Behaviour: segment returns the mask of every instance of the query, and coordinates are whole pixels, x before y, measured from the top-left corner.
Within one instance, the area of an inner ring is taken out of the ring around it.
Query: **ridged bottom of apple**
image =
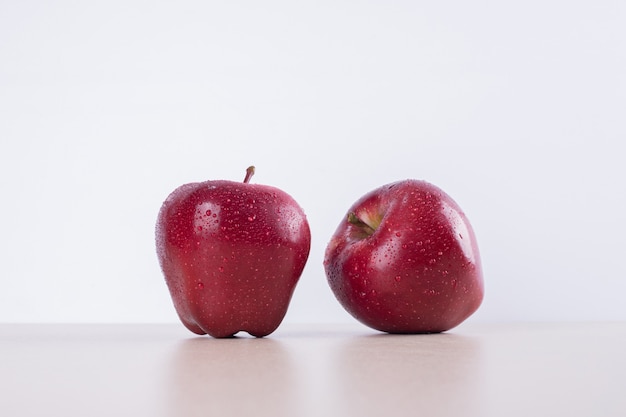
[[[254,329],[242,327],[235,330],[230,329],[224,330],[206,329],[195,323],[191,323],[185,320],[181,319],[182,324],[193,333],[201,336],[208,335],[214,338],[218,338],[222,339],[227,338],[234,338],[240,333],[247,333],[251,336],[258,338],[262,338],[267,336],[274,332],[278,327],[280,323],[274,326],[269,326],[265,328],[260,328]]]

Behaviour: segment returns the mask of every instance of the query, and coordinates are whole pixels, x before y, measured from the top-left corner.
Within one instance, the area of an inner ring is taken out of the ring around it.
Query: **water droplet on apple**
[[[457,281],[456,279],[452,279],[451,282],[453,290],[454,289],[456,289],[457,285]]]
[[[211,210],[206,210],[205,214],[207,215],[205,216],[211,216],[212,213]]]
[[[224,268],[225,267],[221,266],[219,267],[218,268],[219,273],[220,272],[224,272]]]
[[[438,253],[439,256],[442,256],[443,254],[442,250],[441,252],[440,250]]]
[[[250,216],[246,219],[249,219],[247,220],[251,222],[254,221],[256,219],[256,215],[252,215],[254,216]]]
[[[401,233],[400,232],[396,232],[395,235],[397,237],[401,237]]]
[[[202,282],[198,282],[196,285],[196,287],[199,291],[200,290],[204,289],[204,284]]]
[[[429,260],[429,264],[433,265],[436,264],[437,260],[433,258]]]
[[[400,277],[402,276],[398,275],[395,277],[395,281],[398,282],[400,282],[402,278]]]
[[[203,229],[203,227],[201,226],[197,226],[197,230],[200,231],[204,230]]]
[[[362,297],[365,297],[367,294],[365,292],[361,292],[358,294]]]

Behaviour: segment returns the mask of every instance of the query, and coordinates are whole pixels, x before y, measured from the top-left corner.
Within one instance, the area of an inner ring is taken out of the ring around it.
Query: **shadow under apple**
[[[297,407],[293,402],[293,395],[295,376],[288,350],[278,341],[267,338],[238,337],[226,339],[216,339],[205,337],[198,337],[183,341],[173,353],[165,382],[165,415],[173,417],[186,416],[262,415],[283,416],[293,416]]]
[[[478,340],[468,336],[451,333],[421,335],[403,335],[381,334],[353,337],[337,349],[333,362],[333,374],[330,380],[334,388],[328,391],[333,393],[333,408],[340,410],[341,415],[378,416],[383,415],[420,415],[429,416],[442,415],[481,416],[483,378],[481,348]]]

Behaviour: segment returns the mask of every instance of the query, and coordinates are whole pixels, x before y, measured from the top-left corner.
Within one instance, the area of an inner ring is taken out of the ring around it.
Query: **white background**
[[[159,206],[171,190],[184,183],[212,179],[242,180],[247,165],[258,167],[253,182],[274,185],[291,194],[307,212],[313,236],[310,258],[286,317],[285,322],[333,322],[352,321],[335,300],[326,283],[322,265],[324,247],[348,207],[364,193],[387,182],[408,178],[426,179],[448,192],[467,213],[479,239],[485,275],[486,299],[472,320],[626,320],[626,204],[624,159],[626,134],[626,7],[625,1],[424,2],[420,1],[225,1],[0,1],[0,322],[177,322],[154,252],[154,225]]]

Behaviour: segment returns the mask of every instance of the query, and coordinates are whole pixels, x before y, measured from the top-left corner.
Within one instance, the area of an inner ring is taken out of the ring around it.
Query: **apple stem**
[[[253,166],[249,166],[246,171],[246,174],[243,182],[245,183],[249,183],[250,179],[251,179],[255,172],[255,167]]]
[[[354,212],[350,212],[349,214],[348,212],[347,218],[348,222],[362,229],[368,236],[373,234],[375,232],[375,228],[366,223],[357,216]]]

